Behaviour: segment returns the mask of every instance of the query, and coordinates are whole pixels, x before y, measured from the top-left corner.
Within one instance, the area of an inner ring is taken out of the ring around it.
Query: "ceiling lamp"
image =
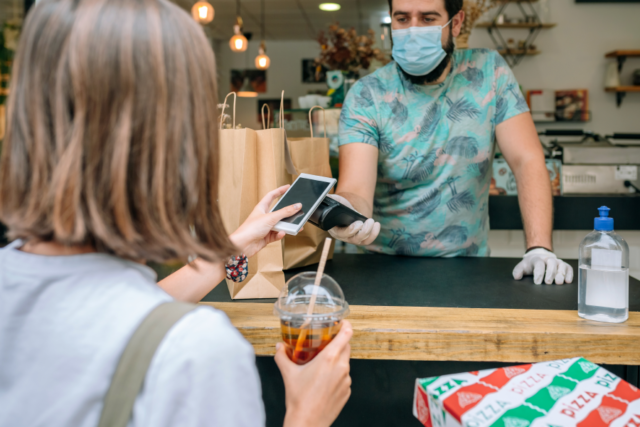
[[[248,76],[244,78],[244,82],[241,88],[238,92],[237,94],[239,97],[252,98],[257,97],[258,93],[254,90],[250,83],[249,78]]]
[[[341,8],[340,4],[334,3],[323,3],[319,5],[319,9],[325,11],[337,11],[341,9]]]
[[[243,22],[240,16],[240,0],[236,0],[237,12],[236,24],[234,26],[234,35],[230,40],[230,47],[232,51],[237,52],[243,52],[247,50],[248,46],[248,41],[246,37],[242,34],[242,30]]]
[[[261,70],[265,70],[269,68],[270,64],[270,58],[265,54],[266,50],[264,41],[263,40],[259,49],[259,55],[256,57],[255,62],[256,68],[260,69]]]
[[[270,58],[266,54],[266,47],[264,39],[265,37],[265,21],[264,4],[264,0],[261,0],[261,10],[262,16],[261,25],[262,39],[261,44],[259,50],[259,55],[256,57],[255,62],[256,67],[260,70],[265,70],[269,68],[270,64]]]
[[[204,25],[210,23],[214,19],[215,11],[212,5],[205,1],[197,1],[193,6],[191,10],[192,16],[196,22]]]

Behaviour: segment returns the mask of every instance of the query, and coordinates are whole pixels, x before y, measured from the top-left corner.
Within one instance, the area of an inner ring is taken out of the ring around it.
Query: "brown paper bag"
[[[246,219],[260,200],[270,191],[292,182],[292,176],[297,174],[292,162],[285,135],[283,117],[281,117],[281,127],[256,131],[251,129],[235,129],[235,101],[236,93],[231,93],[225,99],[225,106],[229,96],[233,94],[234,98],[233,119],[233,129],[222,129],[224,106],[221,115],[219,144],[220,148],[220,179],[219,204],[224,224],[228,233],[235,231]],[[232,299],[276,298],[284,284],[282,242],[274,242],[249,259],[248,276],[241,284],[226,280]],[[281,100],[281,110],[283,110],[284,91]]]
[[[273,156],[266,156],[266,147],[262,146],[258,150],[258,131],[250,129],[235,129],[236,94],[232,93],[225,98],[225,106],[229,96],[233,94],[234,98],[233,113],[233,129],[222,129],[224,113],[224,106],[221,115],[219,136],[220,172],[219,205],[224,225],[229,234],[235,231],[248,217],[256,205],[267,192],[277,187],[277,181]],[[248,260],[248,277],[241,283],[226,280],[232,299],[276,298],[284,284],[283,262],[281,248],[281,244],[277,242],[270,245]],[[268,135],[260,135],[261,139],[270,139]],[[271,179],[266,178],[263,183],[264,175],[271,175]],[[289,181],[280,177],[281,181]]]
[[[300,173],[304,173],[332,178],[329,160],[329,141],[327,137],[325,113],[323,107],[313,107],[309,112],[310,129],[311,133],[310,138],[287,138],[293,163],[298,175],[292,176],[292,183]],[[284,270],[311,265],[319,262],[322,250],[322,244],[328,235],[328,233],[307,222],[302,231],[296,236],[287,235],[284,240],[283,249]],[[313,132],[312,111],[316,108],[322,109],[323,115],[325,138],[314,137]],[[334,242],[331,248],[329,258],[333,258]]]

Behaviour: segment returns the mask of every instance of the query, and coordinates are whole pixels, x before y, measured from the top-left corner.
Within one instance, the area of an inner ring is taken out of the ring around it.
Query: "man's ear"
[[[452,34],[454,38],[459,36],[461,31],[462,23],[463,23],[465,18],[465,14],[464,10],[459,11],[456,15],[455,14],[450,25],[452,25]]]

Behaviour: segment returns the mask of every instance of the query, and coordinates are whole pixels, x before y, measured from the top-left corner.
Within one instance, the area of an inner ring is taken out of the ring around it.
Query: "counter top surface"
[[[355,330],[351,343],[353,359],[449,361],[535,362],[581,356],[596,363],[640,365],[640,282],[630,278],[630,313],[628,321],[619,324],[599,323],[580,318],[577,314],[577,273],[573,284],[560,286],[534,285],[530,277],[518,282],[512,279],[511,271],[518,259],[480,258],[464,258],[446,259],[393,257],[380,255],[340,255],[327,264],[327,272],[341,284],[351,308],[349,318]],[[226,286],[222,283],[201,302],[226,312],[233,324],[253,346],[257,355],[273,355],[276,343],[281,340],[280,323],[273,313],[273,300],[231,300]],[[316,266],[287,272],[287,278],[301,271],[315,270]],[[576,269],[576,261],[569,261]]]
[[[552,285],[535,285],[529,276],[518,282],[512,278],[512,270],[520,259],[510,258],[415,258],[368,254],[336,254],[334,259],[327,263],[326,272],[340,284],[350,305],[381,306],[444,307],[506,309],[577,310],[578,276],[577,261],[568,260],[574,269],[574,283],[560,286]],[[227,287],[222,283],[202,300],[210,302],[232,302]],[[630,311],[640,311],[640,281],[630,278]],[[287,279],[302,271],[316,271],[317,265],[286,272]],[[274,299],[264,300],[244,300],[238,302],[274,303]]]

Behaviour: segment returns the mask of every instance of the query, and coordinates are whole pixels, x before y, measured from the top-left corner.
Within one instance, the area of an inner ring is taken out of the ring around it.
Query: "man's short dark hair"
[[[446,10],[448,14],[448,18],[451,19],[455,14],[459,13],[462,8],[463,4],[463,0],[444,0]],[[392,13],[392,6],[393,0],[388,0],[390,12]]]

